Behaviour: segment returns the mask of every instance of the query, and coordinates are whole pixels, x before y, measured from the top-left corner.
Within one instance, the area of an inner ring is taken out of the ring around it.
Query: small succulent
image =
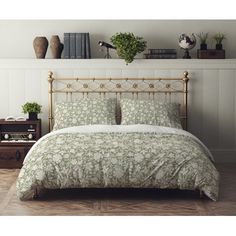
[[[218,33],[214,35],[213,38],[216,42],[216,44],[222,44],[222,42],[225,38],[226,40],[226,35],[222,33]]]

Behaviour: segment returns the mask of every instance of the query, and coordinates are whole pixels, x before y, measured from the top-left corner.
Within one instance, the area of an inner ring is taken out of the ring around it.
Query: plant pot
[[[61,58],[61,56],[64,46],[60,41],[60,39],[58,35],[53,35],[50,40],[50,46],[52,54],[52,57],[55,59]]]
[[[222,44],[216,44],[216,50],[222,50],[223,48]]]
[[[200,50],[207,50],[207,44],[203,43],[201,44],[200,45]]]
[[[29,119],[28,117],[28,120],[38,120],[38,115],[37,117],[38,114],[34,112],[29,112],[28,115]]]
[[[37,58],[45,58],[46,53],[47,51],[48,45],[48,41],[46,37],[36,37],[33,42],[33,46],[35,51],[36,57]]]

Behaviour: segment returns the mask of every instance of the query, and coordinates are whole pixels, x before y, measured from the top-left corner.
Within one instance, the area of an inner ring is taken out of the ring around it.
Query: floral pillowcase
[[[55,109],[55,116],[54,114],[55,121],[54,125],[53,130],[56,130],[69,127],[82,125],[103,124],[111,125],[116,124],[116,99],[84,98],[74,102],[65,102],[57,103]]]
[[[180,104],[176,103],[159,102],[152,100],[137,100],[125,98],[121,100],[120,104],[121,106],[121,110],[122,118],[121,123],[122,125],[141,124],[145,124],[162,126],[171,127],[175,128],[182,129],[180,118]]]

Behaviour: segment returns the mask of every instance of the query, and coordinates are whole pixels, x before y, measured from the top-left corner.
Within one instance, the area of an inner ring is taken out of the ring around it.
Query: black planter
[[[223,49],[222,44],[216,44],[216,50],[222,50]]]
[[[34,112],[29,112],[29,114],[28,112],[29,116],[28,120],[38,120],[37,114],[38,116],[38,114]]]
[[[201,44],[200,45],[200,50],[207,50],[207,44],[203,43]]]

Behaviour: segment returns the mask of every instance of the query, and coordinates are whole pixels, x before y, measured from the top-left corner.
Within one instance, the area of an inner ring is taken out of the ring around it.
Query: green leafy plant
[[[218,33],[214,35],[213,38],[216,42],[216,44],[222,44],[222,42],[225,38],[226,40],[226,35],[222,33]]]
[[[23,105],[22,106],[23,111],[22,112],[26,114],[27,113],[41,113],[41,110],[42,106],[35,102],[29,103],[31,102],[28,102]]]
[[[200,43],[202,44],[206,44],[206,41],[208,37],[209,33],[208,32],[206,33],[200,32],[202,33],[197,34],[198,38],[200,39]]]
[[[134,58],[137,54],[142,52],[146,49],[147,43],[142,37],[135,36],[134,34],[129,32],[130,33],[117,33],[111,37],[111,42],[115,45],[117,49],[117,53],[119,57],[125,60],[126,64],[131,63],[134,59]]]

